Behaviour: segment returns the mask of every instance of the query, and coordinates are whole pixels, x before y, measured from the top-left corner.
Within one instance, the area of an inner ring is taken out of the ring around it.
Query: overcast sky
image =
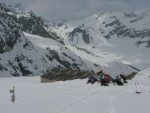
[[[20,3],[24,6],[29,8],[38,15],[44,17],[49,20],[52,21],[56,21],[60,19],[61,18],[65,18],[69,20],[72,20],[81,18],[92,15],[99,12],[109,12],[130,10],[141,9],[146,8],[146,9],[150,7],[150,0],[0,0],[1,1],[5,1],[5,3],[10,4]]]

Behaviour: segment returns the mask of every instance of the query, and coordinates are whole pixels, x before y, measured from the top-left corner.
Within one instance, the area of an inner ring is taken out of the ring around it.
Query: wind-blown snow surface
[[[86,80],[76,80],[63,82],[59,82],[42,84],[40,82],[40,77],[35,77],[3,78],[0,79],[0,90],[1,88],[0,97],[0,113],[150,113],[150,101],[148,100],[150,97],[150,68],[143,71],[138,74],[135,79],[134,79],[124,86],[119,86],[111,85],[107,87],[100,86],[97,82],[95,85],[86,84]],[[15,91],[16,101],[13,105],[10,101],[10,95],[9,91],[14,85],[16,89]],[[135,94],[136,90],[135,83],[139,83],[137,90],[143,92],[140,94]]]

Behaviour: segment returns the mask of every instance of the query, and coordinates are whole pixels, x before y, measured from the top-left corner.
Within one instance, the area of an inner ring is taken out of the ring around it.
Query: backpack
[[[104,74],[104,79],[106,82],[110,82],[111,80],[111,78],[109,74]]]

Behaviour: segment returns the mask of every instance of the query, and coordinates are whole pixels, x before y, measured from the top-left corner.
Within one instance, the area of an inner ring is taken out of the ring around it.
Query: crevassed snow
[[[40,77],[29,77],[11,78],[13,77],[7,78],[0,78],[0,90],[1,88],[0,97],[0,112],[3,113],[149,113],[150,111],[150,106],[149,108],[150,103],[149,99],[150,97],[150,77],[149,79],[150,68],[141,72],[132,80],[127,84],[123,86],[119,86],[111,85],[107,87],[100,86],[99,83],[92,85],[90,84],[86,85],[86,80],[75,80],[63,82],[59,82],[42,84],[40,82]],[[14,104],[10,102],[10,95],[9,90],[15,85],[15,92],[16,100]],[[141,91],[141,94],[135,94],[136,90]],[[135,83],[138,82],[139,84],[136,89]]]

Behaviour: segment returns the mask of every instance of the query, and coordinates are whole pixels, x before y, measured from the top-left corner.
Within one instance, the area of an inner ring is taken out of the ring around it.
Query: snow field
[[[131,81],[128,81],[129,83],[123,86],[117,86],[112,84],[109,86],[103,87],[98,83],[93,84],[95,85],[87,84],[86,83],[87,80],[77,80],[62,82],[63,81],[58,82],[48,83],[40,83],[40,77],[34,77],[6,78],[0,78],[0,90],[1,88],[0,97],[0,113],[93,113],[142,113],[140,112],[146,113],[150,113],[150,107],[149,109],[150,101],[148,100],[150,97],[150,85],[145,82],[150,80],[146,78],[146,73],[148,74],[148,70],[145,71],[138,74],[136,78]],[[14,104],[10,102],[10,95],[9,90],[15,85],[15,91],[16,101]],[[139,82],[138,90],[144,93],[136,94],[136,89],[135,82]],[[141,78],[142,74],[144,76],[140,80],[137,78]]]

